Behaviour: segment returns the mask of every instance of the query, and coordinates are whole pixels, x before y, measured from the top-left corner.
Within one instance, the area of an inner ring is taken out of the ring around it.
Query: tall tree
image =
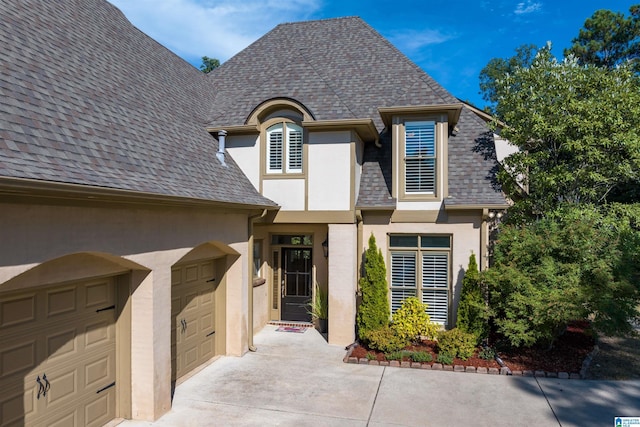
[[[484,100],[490,103],[488,108],[490,112],[495,113],[495,107],[498,101],[497,97],[496,88],[497,81],[506,75],[513,72],[518,68],[523,67],[528,67],[531,63],[539,47],[532,44],[527,44],[516,48],[515,55],[509,58],[493,58],[488,63],[481,71],[479,76],[480,82],[480,92]]]
[[[509,215],[512,221],[525,222],[540,217],[565,202],[601,204],[607,202],[611,191],[626,183],[640,181],[640,78],[626,65],[610,69],[590,65],[581,66],[574,57],[559,61],[552,55],[549,45],[539,50],[530,67],[520,68],[496,81],[497,109],[498,115],[508,126],[502,129],[502,136],[519,147],[520,151],[506,158],[505,167],[498,175],[504,189],[516,202]],[[527,189],[523,196],[522,187]]]
[[[201,71],[206,74],[212,71],[216,68],[220,66],[220,62],[218,59],[214,58],[210,58],[206,56],[202,56],[202,63],[200,67]]]
[[[577,57],[579,64],[592,64],[603,67],[612,68],[626,61],[635,61],[636,70],[640,70],[637,61],[640,57],[640,4],[630,7],[630,16],[626,16],[622,13],[603,9],[597,11],[589,18],[585,22],[577,37],[572,40],[573,44],[570,48],[565,50],[565,56],[572,54]]]

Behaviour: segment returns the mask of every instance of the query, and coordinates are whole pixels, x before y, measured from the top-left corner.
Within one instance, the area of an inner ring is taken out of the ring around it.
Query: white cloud
[[[541,10],[543,5],[541,2],[534,2],[531,0],[527,0],[524,2],[518,3],[514,12],[517,15],[521,15],[533,13],[537,12]]]
[[[192,58],[197,61],[203,56],[218,58],[222,63],[280,23],[309,19],[316,12],[320,9],[320,0],[177,0],[108,0],[120,9],[135,26],[183,58]]]
[[[390,41],[400,50],[404,52],[414,52],[431,45],[439,44],[454,38],[454,35],[445,34],[437,30],[427,29],[429,30],[409,30],[402,32],[397,32],[389,36]]]

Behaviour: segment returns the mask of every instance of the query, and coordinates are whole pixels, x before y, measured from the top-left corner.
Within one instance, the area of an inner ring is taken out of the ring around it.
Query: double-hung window
[[[404,160],[405,193],[410,194],[422,194],[433,195],[436,191],[436,175],[437,171],[436,162],[436,129],[434,121],[406,121],[404,127],[405,131]]]
[[[448,324],[449,312],[450,288],[450,236],[418,235],[391,235],[389,239],[391,274],[390,290],[391,298],[391,310],[394,314],[401,306],[404,299],[415,296],[428,306],[427,312],[433,322]]]
[[[267,173],[302,173],[303,159],[303,129],[299,125],[288,122],[282,122],[273,125],[268,128],[266,132],[267,156]]]

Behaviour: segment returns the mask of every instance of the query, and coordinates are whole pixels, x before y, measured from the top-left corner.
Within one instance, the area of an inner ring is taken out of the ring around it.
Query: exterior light
[[[329,249],[328,234],[327,237],[322,243],[322,245],[323,253],[325,258],[328,258],[329,253]]]

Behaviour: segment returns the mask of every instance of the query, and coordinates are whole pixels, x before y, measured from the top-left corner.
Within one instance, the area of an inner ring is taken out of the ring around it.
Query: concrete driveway
[[[177,387],[171,411],[155,422],[125,421],[120,426],[286,426],[465,426],[614,426],[614,416],[640,417],[640,381],[621,382],[570,380],[447,372],[348,364],[341,362],[345,352],[342,347],[329,346],[318,332],[309,328],[305,333],[276,332],[276,327],[268,325],[254,338],[258,351],[239,358],[225,357],[219,359]]]

